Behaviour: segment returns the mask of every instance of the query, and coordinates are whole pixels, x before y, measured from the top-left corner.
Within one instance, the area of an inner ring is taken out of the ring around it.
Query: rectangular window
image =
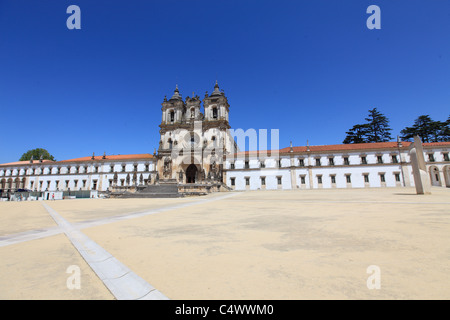
[[[230,178],[231,186],[235,186],[235,178]]]
[[[344,165],[349,165],[350,163],[349,162],[349,158],[348,157],[344,157]]]
[[[136,165],[134,165],[134,171],[137,172],[138,170],[138,166]]]
[[[429,162],[435,162],[434,155],[435,154],[430,153],[429,155],[428,153]]]
[[[111,165],[110,167],[110,171],[111,173],[114,172],[114,165]]]
[[[299,166],[302,167],[304,166],[304,159],[299,159]]]
[[[93,180],[93,185],[92,189],[95,190],[97,189],[97,180]]]
[[[322,184],[322,177],[323,176],[319,175],[317,177],[318,184]]]
[[[261,177],[261,185],[264,186],[265,186],[265,177]]]
[[[301,180],[301,184],[305,184],[306,183],[305,180],[305,176],[301,176],[300,178]]]
[[[383,162],[382,156],[377,156],[377,163],[382,164]]]
[[[145,171],[148,172],[149,170],[149,164],[145,164]]]
[[[366,156],[361,156],[361,163],[363,164],[367,164],[367,160]]]
[[[74,187],[76,188],[78,184],[78,180],[74,180]]]
[[[395,173],[395,180],[396,182],[400,182],[400,174],[399,173]]]
[[[69,180],[66,180],[65,183],[65,187],[68,188],[69,186]]]
[[[84,189],[86,186],[86,184],[87,180],[82,180],[83,186]]]
[[[398,163],[398,160],[397,155],[392,155],[392,163]]]
[[[125,167],[127,166],[123,165],[122,166],[122,172],[125,172]]]
[[[95,170],[95,171],[93,172],[98,173],[98,165],[97,167],[96,165]],[[95,190],[95,189],[94,188],[94,190]]]
[[[445,161],[450,161],[449,156],[449,154],[447,153],[443,153],[444,162]]]
[[[277,184],[280,185],[282,184],[282,177],[278,176],[280,177],[277,177]]]
[[[334,166],[334,158],[329,158],[329,164],[330,166]]]
[[[265,168],[265,161],[261,161],[260,163],[260,167],[263,168]]]
[[[281,169],[282,165],[281,160],[282,159],[278,160],[278,167],[280,167]]]
[[[316,158],[315,161],[316,159],[316,166],[321,166],[321,162],[320,158]]]
[[[331,183],[334,184],[336,183],[336,179],[335,175],[331,175],[330,178],[331,176]]]
[[[346,176],[346,181],[347,183],[351,183],[351,176],[352,175],[348,174]]]
[[[230,169],[235,169],[235,164],[234,163],[230,163]]]
[[[249,186],[250,184],[250,179],[251,178],[247,177],[246,176],[245,181],[246,186]]]
[[[245,169],[248,169],[249,167],[249,161],[245,161]]]
[[[369,175],[368,174],[364,174],[364,181],[365,183],[369,183]]]
[[[385,174],[380,174],[380,180],[381,182],[385,182]]]

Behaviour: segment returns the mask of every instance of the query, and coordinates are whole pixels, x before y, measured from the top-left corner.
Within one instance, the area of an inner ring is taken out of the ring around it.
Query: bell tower
[[[229,110],[229,106],[228,101],[223,90],[221,91],[219,87],[217,80],[214,87],[214,91],[210,95],[206,94],[203,100],[205,115],[205,121],[210,123],[210,125],[221,128],[226,129],[230,129],[229,122],[229,116],[228,118]]]

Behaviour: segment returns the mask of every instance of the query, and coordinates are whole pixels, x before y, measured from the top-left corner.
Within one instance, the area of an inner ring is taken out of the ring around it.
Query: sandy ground
[[[205,197],[177,199],[126,199],[45,201],[49,205],[70,222],[81,226],[84,221],[103,221],[100,225],[84,228],[83,232],[133,271],[171,299],[450,299],[450,189],[432,188],[432,195],[418,196],[412,188],[382,188],[378,189],[265,191],[237,192],[223,199],[224,193],[212,194]],[[63,234],[2,246],[1,240],[16,233],[39,228],[54,228],[55,224],[39,202],[19,203],[0,203],[0,298],[5,299],[113,299],[111,295]],[[81,290],[68,290],[66,284],[67,277],[66,268],[74,264],[80,266],[82,277]],[[367,286],[367,268],[372,265],[380,267],[381,288],[369,290]],[[168,209],[162,212],[120,221],[108,221],[108,218],[161,209]],[[183,208],[169,209],[180,204],[188,204]]]

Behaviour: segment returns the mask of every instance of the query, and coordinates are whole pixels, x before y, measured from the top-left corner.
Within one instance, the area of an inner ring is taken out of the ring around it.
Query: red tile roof
[[[336,151],[364,150],[371,149],[389,149],[398,148],[397,142],[381,142],[377,143],[368,143],[348,144],[328,145],[308,146],[311,152]],[[302,146],[300,147],[293,147],[294,152],[307,152],[307,146]],[[280,149],[280,153],[290,152],[290,147]],[[412,142],[402,142],[403,146],[405,147],[409,146]]]
[[[25,160],[27,161],[20,161],[12,162],[8,163],[0,164],[0,166],[7,166],[16,165],[33,164],[37,164],[41,163],[40,160],[33,160],[31,163],[30,160]],[[50,160],[42,160],[42,163],[54,163],[54,161]]]
[[[118,160],[133,160],[152,159],[154,155],[148,154],[131,154],[127,155],[106,155],[104,160],[102,156],[95,156],[94,159],[95,161]],[[56,163],[77,162],[81,162],[92,161],[92,155],[87,157],[83,157],[65,160],[57,161],[45,160],[41,163],[47,164],[52,163],[58,164]],[[31,164],[30,161],[20,161],[8,163],[0,164],[0,166],[9,166],[20,165],[35,164],[39,164],[40,162],[39,160],[34,160]]]
[[[132,160],[137,159],[135,160],[142,159],[152,159],[154,155],[148,154],[130,154],[128,155],[106,155],[104,159],[103,156],[95,156],[94,159],[95,161],[110,160]],[[87,156],[89,157],[84,157],[78,158],[59,161],[60,162],[76,162],[93,161],[92,156]]]
[[[309,146],[309,151],[313,153],[318,152],[328,152],[351,151],[374,150],[382,150],[397,149],[398,147],[397,142],[381,142],[377,143],[370,143],[348,144],[325,145]],[[237,156],[248,155],[257,155],[260,153],[269,155],[273,152],[275,153],[276,151],[267,150],[269,151],[244,151],[235,153]],[[450,147],[450,142],[435,142],[431,143],[423,143],[423,147],[437,147],[441,146],[446,147]],[[308,146],[298,146],[292,148],[294,152],[300,153],[301,152],[307,152]],[[281,154],[284,153],[289,153],[291,149],[290,147],[286,147],[277,151]],[[404,141],[406,142],[401,142],[403,147],[404,148],[408,148],[413,142]]]

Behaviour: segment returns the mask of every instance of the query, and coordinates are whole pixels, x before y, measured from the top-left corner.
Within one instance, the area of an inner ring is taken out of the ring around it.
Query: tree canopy
[[[406,140],[411,140],[416,134],[420,137],[423,142],[433,142],[450,141],[450,117],[444,122],[432,120],[429,115],[421,115],[416,119],[411,127],[407,127],[401,130],[401,139]]]
[[[346,137],[343,142],[344,144],[357,143],[384,142],[392,140],[390,133],[391,129],[389,125],[389,121],[387,117],[378,111],[377,108],[372,108],[374,109],[368,110],[369,114],[367,118],[364,119],[368,122],[362,124],[358,124],[353,126],[350,130],[346,132]]]
[[[38,160],[42,157],[43,160],[50,160],[55,161],[54,157],[45,149],[40,148],[36,148],[28,151],[22,155],[19,161],[26,161],[31,159],[32,157],[34,160]]]

